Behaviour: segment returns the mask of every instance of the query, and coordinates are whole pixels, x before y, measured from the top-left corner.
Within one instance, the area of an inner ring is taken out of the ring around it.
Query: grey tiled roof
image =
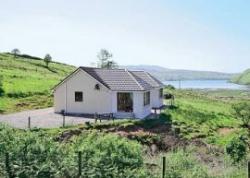
[[[121,91],[135,91],[148,90],[152,88],[156,88],[164,86],[163,85],[160,81],[156,79],[149,74],[143,71],[129,71],[125,69],[103,69],[99,68],[83,67],[79,67],[108,88],[112,90]]]

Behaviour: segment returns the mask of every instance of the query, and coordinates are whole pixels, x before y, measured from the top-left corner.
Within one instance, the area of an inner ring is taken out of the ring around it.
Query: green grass
[[[34,109],[48,107],[53,105],[51,96],[52,88],[66,76],[76,68],[76,67],[60,63],[53,62],[49,64],[49,68],[46,68],[45,64],[42,60],[38,60],[27,58],[22,57],[14,58],[13,55],[5,53],[0,53],[0,75],[3,76],[3,88],[5,92],[4,96],[0,98],[0,113],[6,113],[15,112],[28,109]]]
[[[162,169],[162,158],[165,157],[166,159],[166,173],[165,177],[184,178],[241,178],[247,176],[246,165],[245,161],[241,163],[237,166],[232,164],[230,160],[226,157],[217,156],[217,158],[213,158],[214,162],[216,162],[217,166],[211,166],[209,160],[211,161],[213,156],[206,153],[203,154],[197,147],[189,146],[185,150],[179,149],[165,153],[163,152],[155,156],[150,156],[148,155],[144,158],[147,163],[151,165],[155,165],[155,169],[152,169],[152,173],[158,175],[156,176],[161,177]]]
[[[189,90],[177,90],[173,91],[165,91],[170,92],[175,95],[176,108],[167,110],[165,112],[170,115],[174,125],[172,126],[175,127],[180,128],[181,136],[187,139],[191,139],[200,138],[209,143],[210,143],[222,146],[226,145],[232,136],[238,133],[238,132],[245,133],[245,129],[240,127],[241,121],[235,118],[232,114],[232,103],[238,102],[250,99],[250,92],[246,91],[245,92],[221,90],[214,91],[200,90],[195,91]],[[219,128],[230,129],[231,127],[232,131],[223,135],[219,134]],[[234,94],[234,99],[230,96]]]
[[[231,79],[232,82],[240,84],[249,85],[250,85],[250,69],[248,69],[243,72],[243,73],[236,76]]]

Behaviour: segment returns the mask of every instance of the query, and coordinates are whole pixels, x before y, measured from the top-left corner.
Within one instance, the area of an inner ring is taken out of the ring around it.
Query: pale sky
[[[105,48],[112,52],[115,60],[121,65],[135,65],[139,64],[154,65],[176,69],[188,69],[218,71],[229,72],[240,72],[245,69],[250,67],[250,0],[244,0],[125,0],[31,0],[0,0],[0,52],[10,51],[14,48],[18,48],[23,53],[43,57],[47,53],[51,54],[54,60],[78,66],[82,66],[89,65],[97,60],[97,53],[101,48]]]

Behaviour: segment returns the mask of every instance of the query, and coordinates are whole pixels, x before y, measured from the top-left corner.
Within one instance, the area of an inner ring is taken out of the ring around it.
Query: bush
[[[67,177],[77,177],[78,171],[78,157],[77,152],[82,151],[82,177],[94,177],[98,178],[115,177],[147,177],[146,172],[143,167],[141,148],[138,143],[110,134],[103,134],[95,132],[87,132],[77,138],[73,139],[68,143],[61,143],[57,142],[43,130],[23,131],[13,129],[0,125],[0,177],[7,177],[10,175],[16,177]],[[10,160],[9,165],[10,169],[8,170],[5,165],[5,153],[9,153]]]
[[[126,176],[126,171],[131,171],[135,172],[138,169],[142,167],[143,163],[141,147],[138,143],[119,137],[115,135],[107,134],[100,134],[94,132],[87,135],[85,134],[77,139],[75,143],[76,149],[82,151],[83,155],[83,159],[84,165],[83,171],[86,177],[90,177],[97,173],[101,177],[122,177]]]
[[[232,108],[233,106],[234,113],[233,113],[237,118],[242,120],[243,126],[248,127],[248,126],[250,122],[250,102],[241,102],[243,103],[238,103],[233,105]]]
[[[169,85],[165,85],[165,89],[174,90],[175,90],[175,87],[173,85],[167,84]]]
[[[233,161],[235,163],[237,163],[244,159],[247,154],[247,145],[246,138],[243,136],[239,136],[232,138],[232,140],[227,144],[226,148],[226,152],[230,157]]]

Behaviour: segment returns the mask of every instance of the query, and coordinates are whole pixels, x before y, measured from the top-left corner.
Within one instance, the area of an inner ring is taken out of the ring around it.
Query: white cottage
[[[143,71],[131,71],[124,69],[107,69],[84,67],[80,67],[67,77],[54,88],[54,104],[55,112],[59,113],[63,110],[69,114],[92,114],[96,113],[100,114],[109,113],[113,113],[115,117],[120,118],[129,118],[127,117],[144,118],[151,114],[152,107],[161,107],[163,104],[163,84],[148,73]]]

